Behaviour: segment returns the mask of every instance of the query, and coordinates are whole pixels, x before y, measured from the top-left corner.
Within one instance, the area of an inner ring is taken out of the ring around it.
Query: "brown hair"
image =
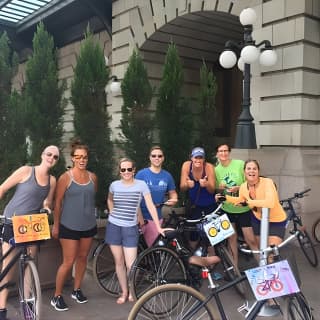
[[[132,167],[135,168],[135,162],[129,158],[123,157],[125,158],[121,158],[119,161],[119,165],[118,163],[119,167],[120,168],[121,168],[121,164],[124,162],[130,162],[132,163]]]
[[[156,146],[151,147],[149,152],[149,156],[152,152],[152,151],[156,150],[160,150],[163,154],[164,153],[162,149],[159,145],[154,145]]]
[[[71,142],[71,150],[70,155],[73,157],[76,150],[82,149],[84,150],[88,153],[89,153],[89,149],[87,145],[82,143],[79,139],[76,139]]]
[[[217,145],[215,150],[216,150],[217,153],[218,151],[218,150],[221,146],[225,146],[224,145],[228,147],[228,151],[231,152],[231,148],[229,144],[225,143],[220,143],[222,144]]]
[[[258,169],[259,170],[260,170],[260,166],[257,160],[251,159],[249,159],[245,161],[244,166],[244,170],[246,168],[247,164],[251,162],[255,163]]]

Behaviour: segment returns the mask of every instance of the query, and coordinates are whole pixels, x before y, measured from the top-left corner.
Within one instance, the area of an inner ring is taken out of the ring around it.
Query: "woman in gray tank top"
[[[41,163],[35,167],[27,166],[22,166],[12,173],[0,186],[0,200],[8,190],[14,187],[16,187],[15,193],[5,208],[4,214],[8,220],[3,229],[3,235],[2,252],[5,253],[10,247],[9,241],[13,236],[13,229],[9,219],[14,215],[20,215],[38,213],[42,207],[51,212],[50,210],[56,185],[56,179],[49,174],[49,170],[56,164],[59,158],[59,149],[55,146],[48,146],[43,150],[41,157]],[[0,320],[6,319],[6,305],[8,293],[8,289],[3,289],[0,293]],[[11,281],[11,272],[3,279],[4,283]],[[30,248],[32,255],[36,255],[36,250],[35,246]],[[2,270],[8,265],[8,259],[3,261]]]
[[[67,311],[68,307],[63,298],[62,293],[65,279],[75,264],[74,288],[70,296],[79,303],[84,303],[88,301],[81,291],[81,285],[87,264],[87,259],[92,242],[94,236],[97,232],[95,212],[95,194],[97,190],[97,179],[96,175],[86,169],[88,161],[88,147],[77,140],[71,147],[71,157],[73,164],[72,168],[60,176],[58,180],[55,200],[54,217],[54,223],[52,231],[52,235],[59,240],[62,247],[63,257],[63,261],[58,270],[56,278],[56,287],[54,296],[51,301],[51,305],[58,311]]]

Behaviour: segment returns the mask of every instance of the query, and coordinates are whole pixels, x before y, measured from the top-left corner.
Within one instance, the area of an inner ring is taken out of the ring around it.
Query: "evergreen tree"
[[[156,114],[157,124],[159,131],[160,144],[164,150],[166,158],[165,165],[166,169],[172,174],[177,184],[180,180],[180,171],[182,163],[189,158],[190,151],[192,143],[192,135],[193,125],[191,108],[186,100],[181,98],[181,91],[184,79],[182,67],[176,46],[174,44],[170,44],[167,51],[163,72],[162,79],[159,90],[159,96],[157,102]]]
[[[150,112],[150,106],[153,90],[148,79],[147,71],[140,55],[135,49],[129,59],[129,63],[123,80],[121,86],[123,100],[121,126],[122,134],[119,135],[122,137],[122,147],[128,157],[132,159],[136,162],[136,166],[140,169],[148,164],[148,154],[152,144],[152,139],[153,121]]]
[[[198,140],[196,144],[203,147],[207,153],[206,157],[208,161],[215,163],[215,155],[208,152],[216,146],[216,125],[215,127],[216,119],[216,105],[217,83],[216,78],[212,71],[209,70],[204,61],[200,71],[200,90],[198,99],[199,103],[199,110],[197,122],[198,136]]]
[[[16,169],[20,166],[26,163],[26,148],[24,112],[21,101],[21,96],[15,91],[11,92],[12,82],[12,78],[17,70],[18,58],[16,54],[12,52],[7,34],[4,32],[0,37],[0,125],[1,129],[0,132],[0,184]],[[1,204],[1,210],[5,206],[12,193],[12,191],[5,195],[5,199],[2,199]]]
[[[109,184],[113,179],[112,175],[114,162],[113,159],[113,148],[111,140],[111,131],[109,125],[110,118],[106,108],[106,100],[105,87],[108,81],[109,75],[109,70],[105,65],[105,60],[103,51],[99,44],[94,42],[92,34],[87,30],[85,35],[85,39],[82,44],[74,72],[74,77],[71,88],[71,100],[75,110],[74,119],[74,128],[76,137],[89,146],[90,151],[88,169],[94,172],[98,178],[98,185],[97,204],[98,208],[105,209],[105,197],[107,193]]]
[[[33,54],[28,60],[26,66],[26,82],[24,94],[24,100],[26,104],[26,111],[28,119],[27,124],[28,133],[31,143],[31,153],[28,160],[33,164],[38,163],[40,158],[40,154],[47,145],[56,145],[60,148],[63,134],[63,117],[66,101],[62,96],[65,89],[65,82],[59,84],[57,58],[57,51],[54,46],[53,37],[46,31],[42,21],[37,27],[33,40]],[[55,174],[59,174],[65,170],[65,162],[61,153],[60,159],[53,170]]]

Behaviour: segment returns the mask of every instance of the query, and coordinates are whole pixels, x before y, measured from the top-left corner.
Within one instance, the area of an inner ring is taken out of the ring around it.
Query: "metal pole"
[[[243,81],[243,92],[242,107],[242,111],[238,119],[238,122],[236,126],[236,137],[234,147],[241,149],[257,149],[256,141],[255,128],[253,121],[253,118],[250,112],[251,101],[250,90],[251,72],[251,68],[250,64],[244,64]],[[244,40],[243,47],[249,44],[254,44],[252,37],[252,33],[253,29],[251,24],[247,26],[244,26]]]

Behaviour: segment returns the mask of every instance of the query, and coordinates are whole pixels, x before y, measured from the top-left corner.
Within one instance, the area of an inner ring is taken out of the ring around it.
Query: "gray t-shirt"
[[[109,192],[113,195],[113,202],[114,206],[109,216],[109,222],[119,226],[129,227],[137,225],[137,210],[140,205],[141,200],[143,196],[151,193],[147,185],[144,181],[135,179],[133,184],[129,185],[124,184],[121,180],[119,180],[112,182],[109,188]]]

